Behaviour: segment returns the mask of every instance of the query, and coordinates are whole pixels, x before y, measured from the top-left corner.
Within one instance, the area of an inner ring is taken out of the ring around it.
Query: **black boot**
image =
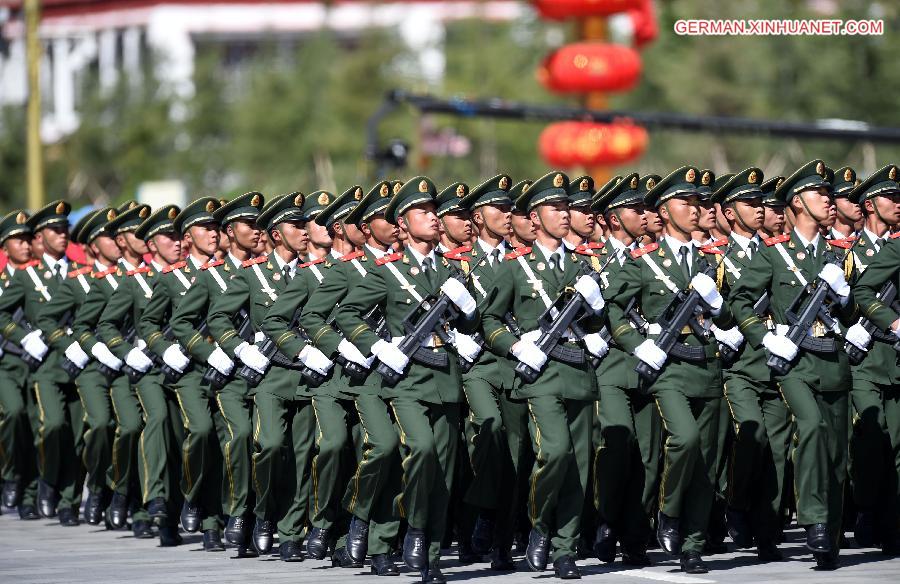
[[[644,547],[639,545],[622,543],[621,548],[621,557],[622,563],[629,566],[644,567],[652,565],[652,563]]]
[[[84,514],[85,520],[89,525],[99,525],[102,520],[102,513],[106,505],[107,496],[105,491],[90,491],[85,504]]]
[[[664,551],[670,555],[678,556],[681,552],[682,541],[678,518],[672,518],[660,511],[657,520],[657,540]]]
[[[304,560],[302,549],[302,546],[299,542],[287,541],[280,544],[279,551],[280,560],[287,562],[300,562]]]
[[[185,500],[182,509],[180,518],[182,527],[187,533],[195,533],[200,529],[201,523],[201,510],[200,506]]]
[[[371,559],[371,573],[377,576],[396,576],[400,573],[398,568],[392,560],[389,554],[374,554]]]
[[[52,486],[40,479],[38,480],[38,509],[42,517],[47,518],[51,518],[56,517],[57,507],[59,500],[59,492]]]
[[[132,528],[133,536],[138,539],[151,539],[155,537],[155,534],[152,528],[152,524],[150,522],[142,520],[133,521]]]
[[[161,497],[156,497],[150,501],[147,507],[148,513],[151,519],[162,521],[168,519],[168,510],[166,501]]]
[[[108,522],[113,529],[121,529],[125,528],[127,524],[128,506],[128,500],[126,496],[114,491],[109,505],[106,511],[106,517]]]
[[[440,569],[439,560],[435,560],[428,565],[427,569],[422,571],[422,582],[426,584],[446,584],[447,581]]]
[[[542,571],[546,569],[548,560],[549,548],[549,538],[539,533],[536,529],[532,529],[529,535],[525,556],[528,564],[532,571]]]
[[[353,515],[350,523],[346,540],[346,550],[348,555],[356,562],[362,564],[367,554],[369,527],[369,523]]]
[[[596,533],[595,540],[592,546],[595,555],[601,562],[610,563],[615,560],[616,552],[616,539],[612,529],[606,523],[602,523],[597,529]]]
[[[243,516],[230,516],[225,529],[225,540],[230,544],[240,547],[245,546],[245,538],[247,526],[247,522]]]
[[[826,554],[830,552],[832,548],[826,524],[822,523],[817,523],[807,527],[807,538],[806,545],[808,549],[814,553],[821,553]]]
[[[363,568],[363,562],[359,562],[353,559],[349,554],[345,546],[344,547],[337,548],[331,558],[333,567],[348,568]]]
[[[212,529],[203,531],[203,547],[206,552],[221,552],[225,551],[225,547],[223,543],[218,529]]]
[[[41,519],[37,511],[34,505],[18,505],[18,513],[21,520],[27,520],[25,521]]]
[[[78,517],[78,512],[76,509],[68,507],[63,507],[58,510],[58,521],[61,526],[70,527],[78,526],[80,523]]]
[[[562,556],[553,562],[554,572],[557,578],[564,579],[581,579],[581,574],[573,556],[565,555],[567,556]]]
[[[4,481],[2,492],[2,505],[9,508],[16,508],[20,503],[22,495],[20,485],[18,480]]]
[[[703,561],[700,553],[693,551],[686,551],[681,554],[680,565],[683,572],[690,574],[703,574],[708,573],[708,568]]]
[[[813,554],[817,564],[816,569],[822,571],[832,571],[838,569],[840,566],[837,551],[831,551],[829,552],[815,552]]]
[[[428,546],[424,532],[425,530],[409,527],[405,535],[403,543],[403,559],[405,564],[411,569],[421,571],[425,570],[428,565]]]
[[[159,526],[160,547],[175,547],[181,545],[182,539],[178,532],[178,528],[173,526]]]
[[[257,518],[255,524],[253,532],[253,543],[256,550],[259,554],[267,554],[271,549],[273,545],[274,539],[275,522],[271,520]]]
[[[310,558],[317,560],[325,559],[329,546],[329,530],[325,528],[312,527],[306,543],[306,551]]]

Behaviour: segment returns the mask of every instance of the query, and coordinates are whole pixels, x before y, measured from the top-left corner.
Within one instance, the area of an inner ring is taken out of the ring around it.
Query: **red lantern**
[[[659,29],[652,2],[652,0],[639,0],[639,7],[628,11],[634,31],[633,35],[635,47],[641,48],[648,43],[656,39],[659,33]]]
[[[589,122],[563,122],[552,124],[543,131],[539,140],[540,154],[550,166],[567,167],[577,166],[588,167],[603,165],[618,165],[632,161],[641,156],[645,150],[648,142],[648,137],[645,129],[626,121],[622,121],[609,124]]]
[[[605,16],[629,10],[637,7],[642,0],[534,0],[534,4],[542,17],[557,20],[563,20],[574,17]]]
[[[635,86],[639,80],[641,72],[641,60],[639,54],[632,48],[618,45],[595,43],[574,43],[560,48],[546,57],[537,74],[539,81],[552,91],[563,93],[586,93],[598,91],[620,91],[629,89]]]

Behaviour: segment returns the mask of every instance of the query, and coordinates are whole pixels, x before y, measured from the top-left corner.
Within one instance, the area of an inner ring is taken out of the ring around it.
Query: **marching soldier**
[[[564,244],[569,251],[589,242],[594,233],[596,222],[595,216],[591,209],[591,201],[595,193],[593,179],[589,176],[582,176],[571,180],[568,200],[569,204],[570,226],[569,232],[564,239]]]
[[[511,214],[511,234],[508,241],[513,249],[529,245],[534,241],[536,232],[535,227],[528,213],[520,209],[514,205]],[[513,185],[510,189],[510,198],[514,201],[533,181],[527,180],[523,180]]]
[[[460,205],[460,199],[469,192],[468,184],[456,182],[450,185],[438,193],[435,199],[436,210],[440,226],[440,242],[437,248],[438,253],[442,254],[462,246],[467,246],[472,242],[473,234],[473,228],[470,213]]]
[[[836,215],[834,224],[830,228],[830,237],[834,239],[844,239],[858,235],[859,228],[864,218],[860,203],[850,195],[857,182],[855,171],[850,167],[844,167],[835,171],[826,167],[826,178],[833,187]]]

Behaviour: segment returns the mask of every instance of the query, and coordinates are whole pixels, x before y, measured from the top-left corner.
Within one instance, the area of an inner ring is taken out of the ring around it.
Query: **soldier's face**
[[[122,256],[122,252],[113,238],[105,235],[100,235],[93,240],[90,245],[91,250],[94,256],[105,263],[110,264],[114,263]]]
[[[900,193],[895,193],[891,194],[875,196],[865,201],[866,210],[869,215],[875,213],[890,226],[895,226],[900,224]]]
[[[616,210],[614,215],[612,215],[622,228],[635,237],[639,237],[647,232],[647,219],[646,208],[642,205],[634,205],[620,208]]]
[[[68,223],[59,223],[44,228],[39,231],[36,238],[41,240],[42,246],[45,252],[57,256],[61,256],[64,254],[69,242]]]
[[[588,238],[593,234],[595,223],[594,215],[590,210],[589,206],[583,206],[579,207],[570,207],[569,211],[570,217],[570,229],[583,238]]]
[[[570,213],[567,201],[558,201],[539,205],[530,212],[531,220],[536,223],[538,229],[543,231],[550,236],[557,239],[561,239],[568,234],[570,227]]]
[[[227,238],[233,242],[242,249],[247,250],[254,250],[259,244],[261,234],[261,230],[257,227],[255,221],[249,220],[235,220],[230,223],[227,229]]]
[[[802,210],[808,214],[822,226],[829,226],[833,225],[836,219],[836,208],[834,199],[826,188],[820,187],[820,188],[803,191],[794,197],[792,204],[792,208],[795,213]]]
[[[362,230],[357,226],[355,224],[342,222],[340,226],[344,234],[345,239],[353,245],[357,247],[362,247],[365,243],[366,238]]]
[[[849,197],[837,197],[835,200],[835,206],[837,211],[851,223],[862,219],[862,212],[860,206],[849,199]]]
[[[3,250],[12,262],[16,264],[23,264],[31,260],[32,248],[32,239],[31,235],[16,235],[8,238],[3,245]]]
[[[731,221],[736,222],[740,225],[742,223],[753,232],[763,226],[765,211],[760,199],[754,199],[752,200],[740,200],[736,201],[730,206],[725,209],[725,216]]]
[[[647,224],[647,233],[654,234],[662,233],[663,228],[663,224],[657,209],[653,208],[647,208],[645,212],[645,216]]]
[[[403,213],[398,222],[400,229],[406,232],[413,240],[424,241],[437,241],[439,238],[439,222],[435,210],[434,203],[428,202],[413,207]]]
[[[465,243],[471,241],[472,233],[472,223],[470,215],[466,210],[461,212],[449,213],[445,214],[441,219],[443,230],[449,238],[456,242]]]
[[[522,211],[517,210],[511,213],[510,222],[511,228],[517,239],[523,242],[531,242],[535,240],[536,236],[536,227],[529,214]]]
[[[155,235],[149,240],[148,245],[150,252],[160,256],[161,259],[168,264],[172,264],[181,260],[181,238],[177,237],[174,233],[161,233]]]
[[[132,254],[139,256],[146,254],[149,250],[147,243],[143,240],[136,237],[134,233],[129,231],[117,236],[117,241],[121,247],[124,244]],[[120,242],[119,238],[122,238]]]
[[[672,225],[681,230],[686,230],[690,231],[698,229],[700,216],[699,199],[695,194],[690,196],[672,198],[665,202],[660,208],[660,215],[664,223],[668,225]]]
[[[401,235],[400,229],[395,225],[388,222],[385,218],[383,214],[379,214],[370,218],[366,224],[368,230],[371,237],[381,244],[387,246],[395,244],[399,239]]]
[[[698,209],[699,211],[698,226],[699,230],[708,231],[716,227],[716,211],[715,204],[708,199],[700,201]]]
[[[473,214],[473,221],[495,235],[504,238],[510,234],[511,228],[512,207],[509,205],[497,205],[490,204],[479,207]]]
[[[276,232],[287,247],[295,252],[305,252],[309,238],[307,228],[307,223],[303,221],[287,221],[278,225]]]
[[[779,234],[783,232],[785,224],[785,220],[784,207],[780,206],[774,207],[768,206],[764,206],[764,216],[762,228],[768,233]]]
[[[190,242],[190,245],[201,253],[208,256],[212,256],[218,248],[219,238],[219,227],[217,223],[206,223],[192,226],[188,230],[186,239]]]
[[[327,227],[319,225],[314,221],[309,221],[307,224],[307,229],[309,241],[320,248],[327,248],[331,246],[333,242],[333,240],[329,233]]]

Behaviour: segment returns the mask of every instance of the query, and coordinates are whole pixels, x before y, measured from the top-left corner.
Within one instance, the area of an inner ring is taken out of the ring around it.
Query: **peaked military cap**
[[[124,202],[116,207],[117,213],[119,215],[140,205],[136,200],[131,199]]]
[[[192,226],[210,223],[218,223],[213,214],[221,205],[218,199],[211,197],[202,197],[193,201],[183,208],[173,222],[178,233],[182,235]]]
[[[615,186],[624,178],[620,175],[616,175],[609,180],[598,189],[597,189],[592,198],[591,206],[594,211],[599,211],[597,204],[607,192]]]
[[[805,164],[788,177],[775,189],[774,196],[788,203],[793,196],[807,190],[814,190],[818,188],[825,188],[831,191],[831,185],[828,181],[826,167],[823,161],[816,159]]]
[[[673,198],[698,194],[698,190],[700,174],[696,168],[691,166],[683,166],[659,181],[649,189],[644,198],[645,204],[654,208]]]
[[[436,188],[433,182],[425,176],[417,176],[404,183],[393,196],[385,209],[385,217],[391,224],[397,224],[398,218],[407,210],[416,205],[434,201],[436,194]]]
[[[467,196],[469,192],[469,188],[467,184],[460,182],[455,182],[445,188],[437,194],[435,201],[437,207],[436,212],[439,217],[449,213],[453,213],[466,210],[461,203],[462,199]]]
[[[900,193],[900,183],[897,182],[900,177],[900,171],[897,166],[892,164],[886,166],[875,172],[853,188],[849,194],[849,198],[855,203],[860,204],[866,200],[873,197],[883,195],[889,195]]]
[[[114,237],[115,233],[109,229],[110,222],[117,218],[118,212],[116,208],[106,207],[93,212],[83,224],[81,229],[75,236],[75,241],[84,244],[88,244],[101,235],[105,235],[109,237]]]
[[[177,233],[174,223],[175,218],[179,215],[180,211],[179,207],[175,205],[166,205],[149,214],[138,226],[134,232],[136,237],[145,241],[160,233]],[[148,211],[150,207],[145,207]]]
[[[144,204],[136,204],[133,206],[129,206],[126,210],[122,210],[123,205],[117,209],[117,216],[109,222],[108,228],[113,235],[124,233],[130,231],[135,231],[140,224],[151,215],[151,206]]]
[[[488,204],[497,205],[513,205],[513,198],[511,198],[511,190],[514,186],[510,177],[504,174],[500,174],[485,181],[474,188],[463,198],[461,205],[471,211]],[[521,185],[529,181],[524,181],[518,185]]]
[[[710,169],[704,169],[699,172],[699,174],[697,194],[700,196],[701,200],[708,200],[711,198],[714,191],[715,175]]]
[[[48,204],[37,211],[28,219],[28,224],[34,232],[36,232],[51,225],[58,224],[68,224],[68,216],[71,210],[71,205],[67,202],[61,200],[57,200]]]
[[[315,217],[315,223],[324,226],[328,226],[348,216],[360,202],[363,198],[362,186],[354,185],[335,198],[332,202]]]
[[[778,199],[775,195],[775,191],[780,184],[786,179],[782,176],[776,176],[767,180],[760,185],[760,189],[763,195],[763,205],[771,207],[783,207],[786,205],[785,201]]]
[[[32,229],[28,223],[28,214],[22,210],[17,210],[9,213],[0,220],[0,246],[9,238],[18,235],[29,235],[33,233]]]
[[[220,201],[221,206],[213,212],[214,219],[223,227],[236,220],[241,219],[255,220],[263,207],[265,200],[264,196],[260,192],[252,191],[234,198],[231,202],[224,202]]]
[[[568,201],[570,207],[574,207],[589,206],[594,195],[595,195],[594,182],[593,178],[589,176],[582,176],[571,180],[569,184],[568,193]]]
[[[613,209],[626,206],[643,203],[643,194],[638,190],[640,186],[640,176],[636,173],[632,173],[622,178],[621,176],[619,181],[604,191],[598,192],[598,196],[594,198],[592,205],[592,209],[601,213],[605,213]]]
[[[70,234],[70,241],[77,243],[84,243],[79,240],[79,235],[87,222],[99,209],[91,209],[80,218],[74,225],[70,225],[69,236]]]
[[[308,221],[315,219],[321,213],[336,199],[335,195],[329,191],[323,190],[317,190],[306,196],[302,206],[303,220]]]
[[[730,179],[720,186],[713,194],[712,198],[715,203],[724,204],[739,200],[750,200],[764,197],[760,187],[764,179],[764,175],[761,169],[755,167],[751,167],[733,175]]]
[[[832,185],[833,192],[835,197],[845,196],[849,196],[850,192],[861,182],[857,178],[855,170],[848,166],[846,166],[833,171],[833,176],[829,181]]]
[[[305,201],[305,196],[299,192],[295,192],[289,194],[281,195],[269,201],[263,208],[257,218],[257,226],[261,229],[267,231],[272,229],[280,223],[287,221],[305,221],[302,209]]]
[[[553,171],[536,180],[529,186],[523,190],[523,193],[516,198],[516,207],[527,212],[531,211],[535,207],[539,205],[548,203],[568,200],[569,179],[563,172]]]
[[[390,181],[381,181],[373,186],[367,194],[360,200],[358,205],[347,215],[346,221],[358,226],[367,221],[376,215],[383,213],[391,199],[392,195],[398,192],[402,183],[398,181],[394,182]]]
[[[534,181],[526,179],[515,184],[510,188],[509,192],[509,196],[513,203],[513,212],[517,211],[517,207],[515,206],[515,202]]]

